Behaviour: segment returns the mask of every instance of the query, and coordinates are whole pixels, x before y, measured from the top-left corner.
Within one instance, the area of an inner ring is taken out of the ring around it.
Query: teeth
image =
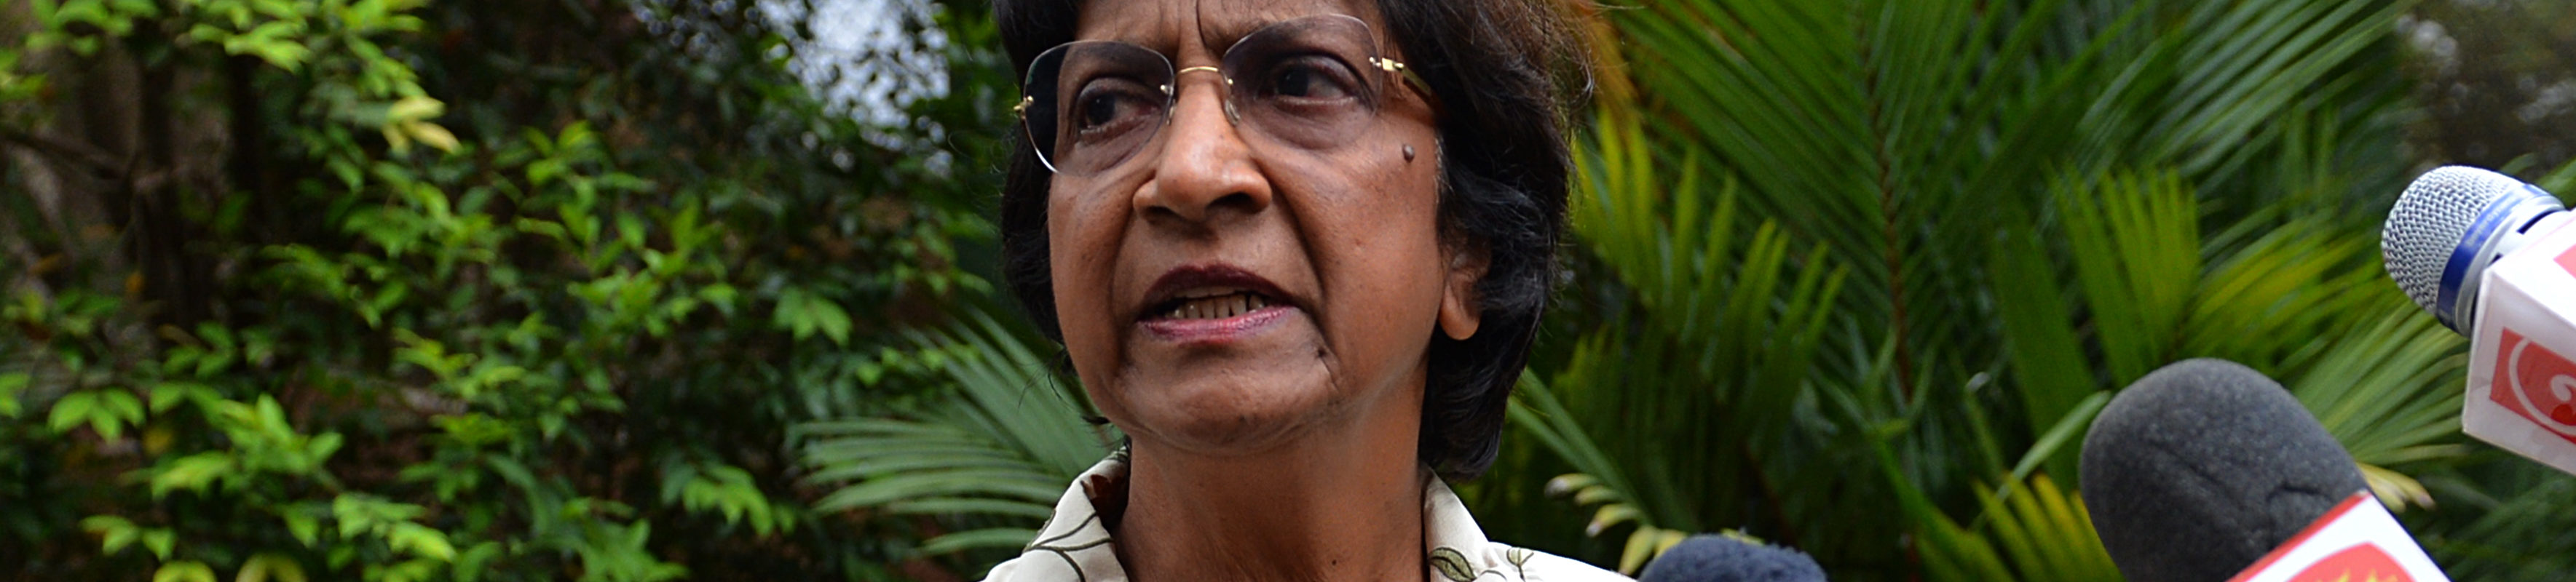
[[[1179,319],[1221,319],[1234,317],[1269,306],[1268,302],[1258,296],[1247,293],[1234,292],[1221,295],[1190,297],[1167,314],[1166,318]]]

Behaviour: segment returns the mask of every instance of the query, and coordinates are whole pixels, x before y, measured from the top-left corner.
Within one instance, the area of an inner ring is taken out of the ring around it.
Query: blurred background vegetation
[[[983,4],[965,0],[11,0],[0,7],[0,441],[0,576],[11,579],[300,580],[973,579],[1026,541],[1070,476],[1104,454],[1114,430],[1087,421],[1058,357],[994,291],[992,212],[1016,89]],[[1686,532],[1735,530],[1812,553],[1840,580],[2114,580],[2075,495],[2074,453],[2089,419],[2118,387],[2166,362],[2215,355],[2278,377],[2353,451],[2377,491],[2458,580],[2552,580],[2576,566],[2576,481],[2458,434],[2462,342],[2403,300],[2377,266],[2377,221],[2414,171],[2444,162],[2496,166],[2565,193],[2576,184],[2576,8],[2546,0],[1620,0],[1598,13],[1602,76],[1581,143],[1569,278],[1515,405],[1501,460],[1489,477],[1459,487],[1493,537],[1629,570]]]

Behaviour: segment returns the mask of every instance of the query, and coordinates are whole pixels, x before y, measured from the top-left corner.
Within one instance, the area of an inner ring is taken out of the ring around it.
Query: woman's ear
[[[1453,340],[1466,340],[1476,333],[1481,323],[1482,308],[1475,289],[1489,266],[1489,257],[1481,245],[1451,252],[1438,315],[1438,324],[1442,332]]]

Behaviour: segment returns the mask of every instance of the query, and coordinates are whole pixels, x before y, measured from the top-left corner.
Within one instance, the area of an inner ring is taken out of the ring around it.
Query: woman
[[[1091,402],[1130,438],[1130,446],[1081,476],[1026,554],[991,570],[991,580],[1623,580],[1584,563],[1488,542],[1443,479],[1470,479],[1488,468],[1497,449],[1507,394],[1519,374],[1555,269],[1552,254],[1562,229],[1568,163],[1563,105],[1581,78],[1575,33],[1558,7],[1529,0],[996,0],[997,21],[1025,82],[1019,110],[1028,144],[1010,173],[1001,211],[1008,285],[1049,336],[1062,342]]]

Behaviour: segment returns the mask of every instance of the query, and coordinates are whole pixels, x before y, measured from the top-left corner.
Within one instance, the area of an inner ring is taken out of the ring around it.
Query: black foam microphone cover
[[[2368,487],[2349,454],[2302,405],[2275,381],[2241,364],[2215,359],[2197,359],[2170,364],[2136,381],[2108,404],[2086,435],[2080,459],[2081,493],[2097,530],[2116,566],[2130,582],[2223,582],[2285,542],[2350,495]]]
[[[1827,579],[1818,564],[1806,554],[1788,549],[1750,543],[1719,535],[1703,534],[1688,538],[1668,549],[1645,567],[1638,582],[1822,582]]]

